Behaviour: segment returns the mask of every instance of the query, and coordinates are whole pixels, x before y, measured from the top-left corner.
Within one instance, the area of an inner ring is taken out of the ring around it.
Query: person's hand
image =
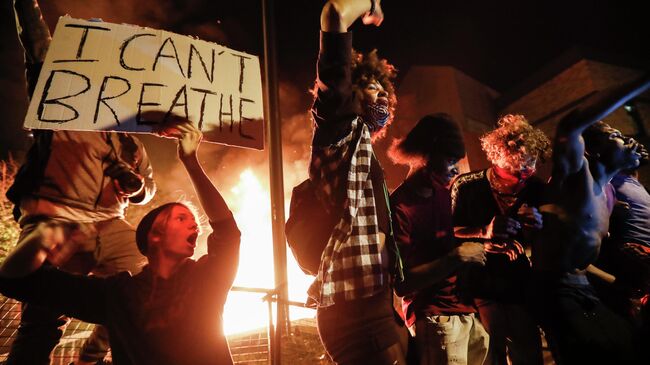
[[[465,242],[456,248],[455,253],[457,258],[463,263],[475,263],[484,266],[486,262],[486,258],[484,245],[480,243],[474,242]]]
[[[367,25],[374,25],[379,26],[382,22],[384,18],[383,11],[380,4],[380,0],[329,0],[323,7],[321,14],[321,30],[325,32],[333,32],[342,33],[347,32],[349,28],[357,19],[361,18],[362,22]]]
[[[374,8],[372,12],[366,13],[362,18],[363,24],[367,25],[371,25],[380,26],[383,21],[384,17],[383,11],[381,7],[381,0],[371,0],[374,4]]]
[[[155,133],[164,138],[169,138],[178,139],[178,155],[182,162],[183,161],[192,157],[196,157],[196,153],[203,136],[201,131],[188,119],[171,113],[167,118],[165,122],[157,127]]]
[[[163,122],[154,125],[152,131],[153,132],[163,138],[176,139],[180,138],[181,134],[177,127],[182,124],[190,123],[191,124],[190,120],[179,115],[172,113],[168,115],[166,113],[159,111],[149,111],[143,114],[144,118],[154,120],[162,120]]]
[[[500,216],[495,216],[487,227],[486,238],[491,239],[495,238],[500,239],[507,239],[518,234],[521,229],[521,224],[516,220],[507,216],[498,215]]]
[[[495,254],[505,255],[509,261],[515,261],[519,255],[524,254],[524,248],[520,243],[515,240],[511,241],[499,243],[491,242],[486,242],[484,246],[485,247],[485,251],[490,253]]]
[[[537,230],[541,229],[543,225],[543,219],[541,214],[536,207],[531,207],[524,203],[519,209],[517,213],[520,220],[524,227],[528,229]]]
[[[178,140],[178,155],[181,160],[185,160],[189,158],[196,157],[197,150],[203,136],[202,134],[195,125],[189,122],[187,123],[180,124],[176,127],[179,132]]]
[[[81,226],[71,223],[63,223],[52,221],[40,223],[34,231],[29,235],[33,235],[39,239],[41,248],[45,254],[48,262],[55,266],[60,266],[68,261],[68,260],[77,250],[80,242],[86,238],[90,233],[87,227],[81,228]]]

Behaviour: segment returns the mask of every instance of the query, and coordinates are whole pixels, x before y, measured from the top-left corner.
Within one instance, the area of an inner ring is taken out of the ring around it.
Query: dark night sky
[[[629,55],[641,65],[650,65],[650,48],[648,19],[639,2],[582,0],[512,1],[406,1],[386,0],[382,3],[387,17],[381,28],[354,25],[355,46],[363,51],[376,48],[398,68],[403,76],[412,64],[439,64],[452,65],[500,92],[504,92],[521,82],[533,72],[574,46],[583,46],[608,53]],[[42,0],[41,4],[47,20],[53,28],[57,17],[66,13],[79,18],[100,17],[106,21],[155,27],[219,42],[232,48],[260,55],[262,51],[261,18],[261,0],[214,1],[210,0],[151,0],[129,1]],[[320,8],[324,2],[315,0],[276,0],[279,65],[280,77],[284,84],[298,91],[294,103],[283,103],[283,117],[306,111],[309,103],[308,88],[312,85],[317,51]],[[21,125],[21,54],[16,40],[11,11],[11,1],[5,0],[1,6],[2,41],[0,49],[3,65],[0,71],[1,95],[11,107],[3,128],[3,153],[7,139],[7,125]]]

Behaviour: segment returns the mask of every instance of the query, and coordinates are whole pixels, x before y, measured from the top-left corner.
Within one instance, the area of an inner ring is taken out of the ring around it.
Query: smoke
[[[306,87],[302,93],[295,85],[282,82],[279,88],[282,114],[282,146],[285,201],[289,199],[293,187],[306,178],[312,132],[310,115],[308,111],[311,97]],[[268,146],[262,151],[220,145],[209,143],[202,143],[199,149],[199,158],[207,174],[223,195],[228,203],[234,202],[239,198],[230,190],[239,184],[244,171],[249,170],[254,174],[264,191],[270,191],[268,150]],[[147,207],[131,206],[128,217],[134,225],[149,210],[167,202],[182,199],[191,200],[197,207],[199,205],[186,172],[176,157],[176,141],[148,135],[138,135],[145,145],[154,169],[154,177],[159,190]],[[260,202],[261,205],[269,202]]]
[[[50,0],[40,0],[40,4],[47,22],[52,30],[59,16],[67,14],[75,18],[87,19],[94,18],[100,18],[104,21],[114,23],[122,23],[167,30],[181,34],[195,36],[204,40],[216,42],[227,46],[230,40],[226,36],[227,31],[223,27],[216,7],[206,0],[190,0],[184,1],[162,0],[142,0],[138,1],[124,0],[97,0],[93,1],[71,0],[56,1]]]
[[[56,24],[58,17],[67,14],[76,18],[100,18],[106,22],[131,24],[171,31],[200,38],[261,56],[261,11],[257,11],[260,6],[255,0],[223,4],[206,0],[142,0],[137,2],[129,0],[97,0],[93,1],[71,0],[39,0],[45,18],[52,30]],[[311,134],[311,124],[308,111],[311,100],[306,84],[304,90],[286,82],[281,82],[280,93],[282,121],[285,191],[289,195],[292,187],[307,176],[307,163]],[[200,149],[199,154],[205,169],[216,185],[225,191],[238,183],[240,174],[246,169],[251,169],[259,179],[265,190],[269,188],[268,152],[203,143]],[[175,196],[193,196],[191,185],[182,166],[176,161],[175,142],[141,134],[151,159],[159,191],[150,208],[167,200],[176,200]],[[129,215],[136,223],[143,209],[132,208],[135,212]]]
[[[59,16],[67,14],[76,18],[101,18],[105,21],[115,23],[125,23],[161,29],[194,36],[239,50],[262,56],[261,45],[261,19],[252,15],[250,6],[259,7],[259,2],[246,1],[228,6],[197,0],[184,1],[144,0],[137,2],[122,0],[109,1],[99,0],[90,2],[75,0],[41,0],[40,4],[47,22],[53,30]],[[257,199],[254,212],[270,210],[268,146],[262,151],[206,143],[202,143],[199,150],[199,158],[207,174],[222,194],[236,215],[241,206],[250,203],[250,197]],[[309,109],[313,98],[308,90],[312,82],[300,86],[282,79],[279,86],[282,130],[282,142],[285,206],[293,187],[306,178],[312,133]],[[143,206],[132,205],[127,211],[127,219],[136,226],[144,214],[154,208],[170,201],[186,200],[200,206],[186,172],[176,157],[176,142],[150,135],[143,134],[138,136],[146,148],[154,170],[154,177],[158,190],[152,201]],[[242,241],[241,270],[255,273],[261,280],[271,280],[273,276],[266,271],[265,265],[272,266],[271,251],[270,235],[265,233],[263,239]],[[243,234],[265,232],[270,223],[270,218],[260,218],[251,224],[247,219],[241,219],[240,226]],[[197,256],[206,253],[206,235],[202,235],[196,252]],[[258,185],[249,190],[251,173]],[[265,260],[264,265],[256,263],[256,255]],[[19,57],[23,52],[16,46],[13,51]],[[16,125],[22,125],[22,115],[16,119]],[[297,268],[289,267],[290,271],[299,272]],[[266,286],[268,283],[259,283],[255,286]],[[15,95],[25,95],[16,90]],[[313,70],[313,64],[305,66]]]

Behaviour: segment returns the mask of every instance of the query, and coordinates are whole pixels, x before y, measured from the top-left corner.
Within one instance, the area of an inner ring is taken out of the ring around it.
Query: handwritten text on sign
[[[259,149],[263,149],[263,108],[259,59],[255,56],[229,49],[220,45],[160,30],[75,19],[66,16],[60,18],[26,117],[25,127],[39,129],[90,130],[111,130],[149,133],[173,114],[189,118],[202,130],[207,141]]]

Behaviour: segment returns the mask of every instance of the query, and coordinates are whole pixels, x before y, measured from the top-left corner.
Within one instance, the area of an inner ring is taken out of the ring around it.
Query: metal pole
[[[268,305],[268,341],[267,345],[268,351],[268,363],[273,365],[274,361],[274,354],[278,352],[277,347],[275,344],[280,342],[276,342],[275,337],[275,330],[273,318],[273,305],[272,307],[273,301],[271,295],[266,295],[265,299]]]
[[[274,251],[274,266],[275,286],[278,298],[277,307],[276,332],[274,337],[272,365],[281,365],[281,343],[288,321],[288,305],[284,301],[288,300],[286,245],[284,230],[285,217],[284,210],[284,196],[281,143],[281,124],[278,93],[277,66],[274,11],[274,5],[273,0],[262,0],[264,49],[265,99],[264,111],[266,123],[268,127],[266,136],[269,149],[270,186],[271,198],[273,243]]]

